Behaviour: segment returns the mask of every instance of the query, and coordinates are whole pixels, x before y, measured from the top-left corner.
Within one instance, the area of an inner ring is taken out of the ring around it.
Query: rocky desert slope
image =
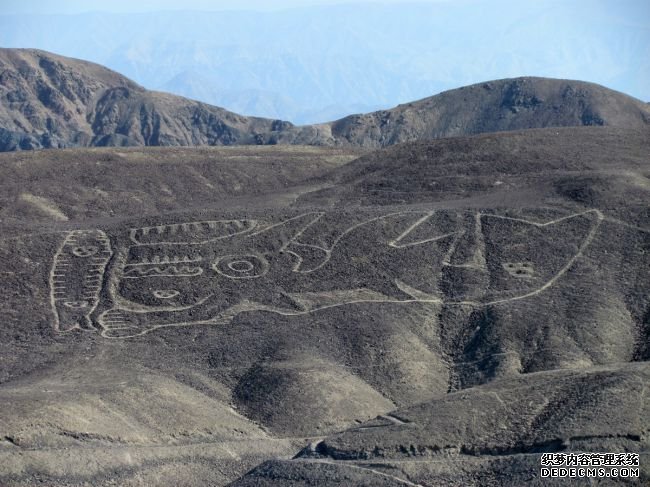
[[[281,143],[293,141],[323,145],[352,146],[376,148],[412,141],[533,128],[577,126],[608,126],[639,129],[650,125],[650,109],[641,101],[596,84],[577,81],[529,77],[491,81],[464,87],[390,109],[361,115],[352,115],[337,121],[326,124],[294,128],[278,136]]]
[[[0,150],[101,146],[177,146],[254,144],[259,141],[258,133],[270,134],[291,125],[285,122],[238,115],[223,109],[165,93],[149,91],[117,73],[93,63],[67,58],[42,51],[27,49],[0,49]]]
[[[377,148],[404,142],[491,132],[558,126],[606,126],[640,129],[650,124],[650,109],[646,103],[602,86],[578,81],[528,77],[492,81],[453,90],[391,109],[360,115],[352,115],[333,122],[297,127],[286,121],[248,117],[174,95],[146,90],[119,74],[95,64],[32,49],[0,49],[0,151],[43,148],[110,146],[274,145],[283,144]]]
[[[315,485],[418,486],[555,485],[539,475],[541,453],[597,452],[640,453],[640,477],[576,481],[574,485],[642,485],[650,480],[650,415],[646,400],[650,369],[650,252],[650,133],[647,128],[629,129],[597,126],[536,129],[406,143],[370,152],[346,148],[280,146],[211,148],[100,148],[0,153],[0,231],[0,484],[9,486],[166,485],[300,486]]]

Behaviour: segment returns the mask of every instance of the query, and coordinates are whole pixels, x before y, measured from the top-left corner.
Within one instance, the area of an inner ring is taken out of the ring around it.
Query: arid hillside
[[[286,121],[249,117],[174,95],[146,90],[120,74],[95,64],[31,49],[0,49],[0,151],[46,148],[115,146],[289,145],[340,146],[366,148],[378,148],[405,142],[500,131],[569,126],[607,126],[641,130],[650,123],[650,109],[646,103],[602,86],[579,81],[529,77],[491,81],[449,91],[388,110],[359,115],[352,115],[333,122],[297,127]]]
[[[530,77],[497,80],[464,87],[390,109],[361,115],[352,115],[331,123],[295,128],[279,135],[280,142],[296,141],[314,144],[376,148],[407,142],[494,132],[550,127],[591,126],[608,126],[624,128],[642,129],[650,124],[650,110],[646,104],[639,100],[599,85],[580,81]]]
[[[598,452],[639,453],[639,478],[610,478],[605,485],[643,485],[650,480],[650,415],[645,393],[650,382],[650,178],[648,129],[568,126],[406,143],[374,151],[331,147],[103,148],[29,151],[0,154],[0,344],[0,484],[10,486],[174,486],[477,486],[563,485],[540,477],[541,453]]]
[[[164,93],[149,91],[117,73],[96,64],[63,57],[42,51],[27,49],[0,49],[0,151],[25,149],[99,146],[185,146],[251,144],[259,143],[258,133],[270,134],[291,126],[286,122],[241,116],[220,108]]]

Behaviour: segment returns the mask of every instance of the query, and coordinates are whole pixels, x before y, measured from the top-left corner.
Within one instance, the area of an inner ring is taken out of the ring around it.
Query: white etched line
[[[399,243],[414,230],[432,217],[436,212],[429,212],[412,224],[401,234],[396,238],[388,242],[388,245],[395,248],[403,248],[420,245],[444,239],[445,238],[453,235],[457,232],[454,232],[410,243],[404,244]]]
[[[73,230],[68,233],[54,255],[49,277],[50,289],[50,298],[54,315],[53,327],[57,331],[69,331],[81,327],[74,321],[61,323],[62,312],[61,301],[72,296],[88,300],[89,306],[83,310],[85,318],[90,319],[90,315],[96,308],[98,301],[102,278],[111,255],[110,241],[105,233],[100,230]],[[79,255],[77,259],[71,258],[70,253],[83,253],[76,246],[81,245],[89,245],[92,240],[92,248],[96,250],[100,255],[92,256]],[[82,266],[82,272],[73,273],[72,262]]]
[[[367,467],[354,464],[331,460],[319,459],[301,459],[297,461],[308,463],[325,463],[338,466],[372,473],[380,477],[386,478],[406,486],[413,487],[425,487],[421,484],[418,484],[402,478]]]
[[[243,311],[269,311],[282,315],[291,316],[302,315],[331,308],[358,303],[392,303],[397,304],[424,303],[456,305],[487,306],[524,299],[542,293],[558,281],[582,255],[592,241],[603,218],[602,214],[597,210],[591,210],[571,216],[587,215],[591,214],[596,217],[592,223],[588,233],[572,258],[567,261],[562,269],[542,286],[522,295],[490,301],[444,301],[437,297],[398,284],[399,288],[411,295],[414,299],[398,299],[366,298],[346,300],[323,306],[316,306],[307,310],[294,311],[270,306],[265,306],[251,303],[247,306],[234,307],[208,320],[187,322],[180,318],[178,322],[155,325],[142,329],[131,326],[127,328],[134,330],[133,335],[116,337],[101,333],[105,338],[129,338],[143,335],[158,328],[178,326],[197,325],[211,325],[224,324],[230,322],[234,316]],[[338,237],[326,252],[328,259],[334,249],[344,236],[354,229],[366,224],[396,215],[416,215],[418,222],[422,223],[427,220],[421,216],[423,212],[399,212],[373,219],[349,228]],[[117,322],[125,317],[112,312],[106,312],[99,319],[100,324]],[[480,213],[476,215],[477,224],[473,230],[479,235],[481,218],[500,218],[506,220],[520,220],[494,215],[486,215]],[[149,313],[156,310],[129,309],[129,317]],[[111,281],[109,288],[110,295],[115,296],[115,281]],[[484,257],[479,255],[474,265],[484,265]],[[407,238],[408,232],[395,239],[394,243],[399,245],[400,239]],[[553,222],[543,223],[527,222],[539,227],[545,226]],[[463,233],[459,231],[456,236],[452,251]],[[295,241],[295,237],[289,242],[297,245],[310,246]],[[552,221],[556,222],[566,220],[571,217],[567,217]],[[315,223],[316,217],[306,227]],[[411,233],[415,227],[411,225]],[[289,249],[284,251],[293,253]],[[176,317],[170,316],[171,320]]]

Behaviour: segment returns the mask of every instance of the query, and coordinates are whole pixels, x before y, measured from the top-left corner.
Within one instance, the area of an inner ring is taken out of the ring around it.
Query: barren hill
[[[301,147],[157,148],[98,148],[0,153],[0,303],[0,484],[9,486],[54,485],[228,485],[243,486],[364,485],[417,486],[556,485],[539,476],[541,453],[609,452],[641,454],[639,479],[608,479],[607,485],[640,485],[649,481],[650,427],[647,400],[650,352],[650,179],[648,130],[571,126],[407,143],[361,155],[357,149]]]
[[[0,49],[0,150],[7,150],[85,146],[176,146],[254,144],[258,133],[271,133],[291,126],[286,122],[241,116],[220,108],[164,93],[148,91],[120,74],[93,63],[67,58],[42,51],[27,49]]]
[[[650,107],[641,101],[598,85],[577,81],[540,78],[521,78],[492,81],[453,90],[391,109],[362,115],[352,115],[333,122],[296,127],[289,122],[242,116],[223,109],[165,93],[149,91],[115,72],[94,64],[36,50],[0,49],[0,151],[40,148],[87,146],[174,146],[283,144],[377,148],[403,142],[490,132],[561,126],[599,125],[637,129],[645,127],[650,123]]]
[[[579,81],[529,77],[497,80],[464,87],[390,109],[361,115],[352,115],[331,123],[296,128],[278,136],[281,142],[294,141],[327,145],[345,145],[375,148],[411,141],[533,128],[573,126],[611,126],[625,128],[642,128],[650,125],[650,112],[648,105],[639,100],[596,84]]]
[[[529,203],[538,196],[545,198],[552,194],[585,205],[605,205],[612,210],[635,204],[642,205],[646,203],[648,184],[646,180],[650,150],[650,127],[640,130],[594,127],[568,127],[553,129],[536,129],[406,143],[371,152],[344,166],[334,169],[328,186],[302,197],[305,202],[326,202],[330,204],[356,203],[363,205],[385,205],[411,203],[461,201],[470,197],[511,206]]]

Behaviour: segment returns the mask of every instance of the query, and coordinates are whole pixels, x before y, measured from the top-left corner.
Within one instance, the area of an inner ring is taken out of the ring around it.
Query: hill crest
[[[534,128],[601,125],[641,130],[650,124],[650,105],[639,100],[596,84],[579,81],[529,77],[489,81],[452,90],[390,109],[350,116],[331,122],[297,127],[286,121],[243,116],[221,108],[167,93],[147,90],[129,79],[100,65],[32,49],[0,49],[0,151],[47,148],[107,146],[190,146],[213,145],[304,145],[376,148],[413,141]]]

